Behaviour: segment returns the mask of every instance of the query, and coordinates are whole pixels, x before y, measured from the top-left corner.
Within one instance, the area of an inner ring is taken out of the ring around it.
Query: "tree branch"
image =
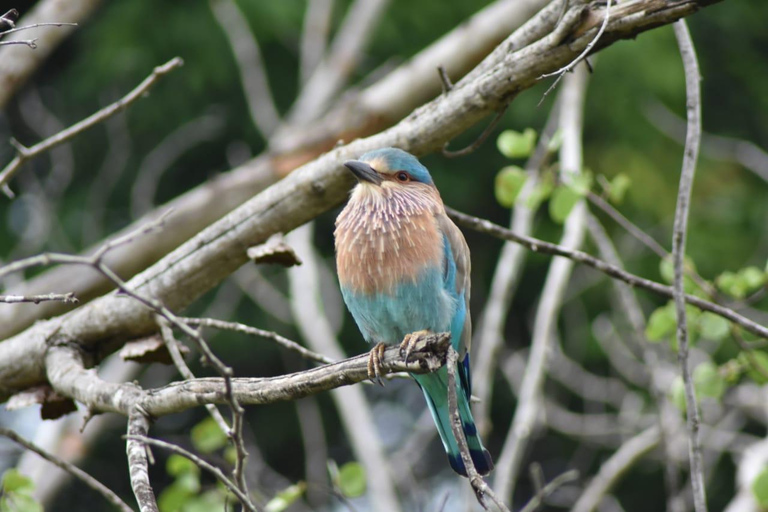
[[[0,187],[8,197],[12,198],[13,194],[8,186],[10,180],[25,162],[71,139],[77,135],[123,110],[142,97],[156,84],[158,80],[175,69],[182,66],[183,61],[177,57],[160,66],[156,67],[150,75],[132,91],[116,102],[102,109],[83,120],[56,134],[28,148],[11,139],[11,143],[15,146],[17,153],[13,160],[0,173]]]
[[[706,512],[707,508],[706,501],[699,431],[700,416],[688,359],[688,341],[687,320],[683,285],[684,273],[684,260],[689,206],[699,148],[701,133],[700,73],[694,47],[685,22],[681,20],[673,25],[675,34],[682,57],[686,81],[688,126],[673,230],[672,251],[674,270],[674,298],[677,320],[678,357],[684,383],[689,435],[689,449],[694,507],[696,512]]]

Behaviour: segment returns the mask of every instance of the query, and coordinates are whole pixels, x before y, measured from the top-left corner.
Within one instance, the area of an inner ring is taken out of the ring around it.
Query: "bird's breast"
[[[425,268],[431,266],[442,267],[443,251],[443,238],[432,211],[427,208],[397,208],[397,204],[356,202],[351,201],[338,217],[335,235],[338,273],[341,286],[354,293],[372,294],[392,293],[398,285],[410,282],[415,283]]]

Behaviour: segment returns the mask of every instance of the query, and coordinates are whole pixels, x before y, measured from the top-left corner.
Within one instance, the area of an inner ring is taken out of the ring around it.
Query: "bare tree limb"
[[[52,293],[44,295],[21,296],[17,295],[0,295],[0,303],[30,303],[38,304],[47,301],[61,301],[67,303],[78,304],[78,300],[73,292],[71,292],[64,294],[60,294]]]
[[[601,501],[612,489],[630,468],[639,460],[658,445],[661,439],[660,431],[657,426],[653,426],[631,438],[618,449],[606,462],[602,464],[598,473],[591,481],[571,510],[575,512],[591,512],[597,508]]]
[[[13,194],[8,186],[9,181],[26,161],[35,157],[62,143],[71,139],[77,135],[123,110],[140,98],[157,83],[160,78],[182,65],[183,61],[177,56],[163,65],[156,67],[150,75],[128,94],[119,100],[93,114],[87,118],[52,136],[30,147],[25,147],[12,139],[11,142],[17,150],[16,156],[0,173],[0,186],[5,194],[12,199]]]
[[[498,461],[495,484],[501,496],[511,500],[526,447],[535,432],[541,411],[539,405],[548,365],[547,360],[556,329],[556,324],[565,290],[571,275],[574,262],[568,259],[556,258],[551,262],[535,318],[530,353],[513,421],[504,443],[504,447]],[[560,153],[563,181],[568,182],[582,171],[582,150],[581,145],[583,121],[583,107],[587,81],[586,70],[580,69],[567,77],[560,100],[560,127],[563,137]],[[561,245],[575,251],[582,244],[586,226],[586,204],[582,200],[573,207],[565,222]]]
[[[101,0],[74,0],[63,2],[56,0],[44,0],[36,3],[32,9],[22,17],[18,24],[30,26],[52,23],[67,23],[65,27],[55,30],[51,30],[44,28],[30,30],[23,35],[35,40],[38,47],[37,51],[31,52],[26,48],[15,46],[7,46],[0,51],[0,107],[4,107],[20,88],[25,84],[27,80],[45,61],[48,57],[75,29],[70,26],[84,21],[101,5]],[[10,35],[9,40],[16,39],[16,35]]]
[[[298,354],[307,359],[326,364],[335,362],[335,360],[316,352],[307,349],[298,343],[273,332],[260,329],[236,322],[228,322],[211,318],[180,318],[180,320],[191,326],[195,326],[208,327],[235,332],[239,332],[245,334],[269,339],[275,342],[279,345]]]
[[[688,359],[688,334],[684,292],[683,288],[685,247],[689,206],[701,135],[700,75],[695,50],[685,21],[681,20],[673,25],[675,34],[682,57],[686,81],[688,126],[673,230],[674,298],[677,320],[678,357],[684,382],[689,434],[689,448],[694,506],[696,512],[706,512],[707,508],[705,492],[699,430],[700,417]]]
[[[335,0],[309,0],[305,11],[300,49],[300,64],[299,68],[300,84],[305,84],[322,59],[326,51],[328,35],[330,28],[331,17]]]
[[[76,466],[42,449],[33,443],[23,438],[11,430],[4,428],[0,428],[0,435],[9,438],[14,442],[33,452],[72,475],[96,491],[117,508],[125,512],[132,512],[132,509],[111,490],[99,481],[87,473]]]
[[[126,449],[130,475],[130,480],[133,491],[139,505],[140,512],[159,512],[154,493],[150,484],[147,453],[149,447],[142,441],[136,440],[147,436],[149,428],[149,420],[145,413],[137,403],[130,409],[128,424]]]
[[[209,0],[209,5],[216,19],[229,43],[238,68],[246,100],[248,104],[251,118],[256,128],[266,140],[281,122],[279,113],[272,95],[265,66],[261,54],[260,47],[249,26],[246,18],[234,0]]]

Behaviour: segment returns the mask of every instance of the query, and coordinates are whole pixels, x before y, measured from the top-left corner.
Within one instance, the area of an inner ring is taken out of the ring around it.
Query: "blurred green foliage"
[[[141,162],[166,137],[187,122],[208,114],[225,121],[217,136],[184,153],[163,175],[156,200],[161,204],[264,149],[265,144],[252,125],[231,50],[205,1],[136,0],[129,2],[106,2],[49,60],[20,94],[39,93],[46,108],[66,127],[133,89],[154,67],[178,55],[186,62],[125,114],[131,143],[127,168],[107,202],[105,234],[131,223],[130,190]],[[660,102],[681,117],[685,115],[685,92],[680,58],[671,29],[665,27],[612,46],[594,57],[584,116],[584,164],[610,184],[607,194],[621,212],[669,249],[682,152],[681,145],[662,134],[646,116],[651,102]],[[757,0],[727,1],[697,13],[689,21],[701,64],[704,129],[713,134],[740,138],[768,148],[768,67],[763,64],[768,53],[768,3]],[[689,227],[688,256],[699,274],[730,296],[739,300],[764,287],[768,245],[766,183],[737,163],[710,158],[705,147],[697,171]],[[490,141],[478,151],[464,158],[448,159],[436,154],[424,157],[448,205],[505,224],[523,181],[518,169],[503,176],[500,196],[498,171],[511,163]],[[381,66],[399,64],[490,2],[486,0],[459,2],[393,0],[376,30],[370,48],[354,78],[357,82]],[[285,113],[298,90],[298,48],[305,1],[240,2],[262,49],[277,106]],[[81,237],[85,199],[111,143],[103,125],[76,139],[72,145],[75,162],[73,180],[56,207],[59,226],[41,250],[80,250],[85,244]],[[612,303],[608,280],[593,281],[595,272],[577,266],[572,286],[584,290],[564,303],[561,335],[565,351],[594,372],[610,374],[612,370],[591,331],[591,320],[611,309]],[[249,436],[260,444],[265,461],[292,482],[302,481],[304,452],[293,404],[281,404],[248,410]],[[263,341],[212,333],[210,338],[218,354],[234,368],[236,375],[269,376],[305,368],[307,364]],[[694,334],[719,343],[717,365],[698,371],[699,387],[711,396],[721,395],[721,376],[735,367],[757,381],[763,376],[753,365],[767,366],[768,355],[758,351],[749,359],[736,347],[721,319],[704,314],[693,323]],[[532,317],[550,257],[530,253],[507,323],[507,349],[518,349],[529,344]],[[556,242],[562,229],[558,221],[583,194],[546,180],[538,189],[535,235]],[[542,129],[554,94],[537,107],[549,80],[518,96],[499,125],[518,134],[514,146]],[[318,396],[331,459],[341,461],[341,485],[353,496],[366,481],[355,464],[329,397]],[[466,235],[473,254],[472,310],[476,317],[485,302],[501,242],[469,231]],[[131,501],[123,450],[115,435],[102,441],[85,467]],[[627,511],[662,509],[664,501],[663,474],[640,466],[616,493],[643,498],[622,500]],[[633,240],[602,213],[596,213],[616,242],[629,271],[657,280],[665,278],[659,258]],[[151,476],[161,496],[196,496],[202,487],[199,474],[170,457]],[[0,258],[23,256],[13,249],[25,235],[28,202],[0,200]],[[220,450],[222,440],[198,425],[206,413],[199,410],[159,420],[153,431],[159,437],[193,433]],[[547,475],[563,470],[577,448],[571,439],[555,435],[534,444],[528,458],[547,462]],[[660,298],[639,292],[649,320],[647,334],[652,339],[670,338],[675,328],[674,309]],[[239,298],[231,318],[299,339],[295,328]],[[499,379],[493,405],[494,430],[486,444],[497,455],[515,402]],[[19,102],[11,103],[0,122],[1,141],[13,136],[28,145],[40,139],[23,115]],[[385,392],[369,391],[377,400],[398,403],[415,419],[424,407],[417,389],[409,383],[391,383]],[[718,491],[708,494],[713,511],[723,507],[733,490],[733,465],[723,462],[717,466]],[[12,187],[27,191],[50,173],[50,157],[44,157],[24,169]],[[318,218],[317,245],[331,262],[334,211]],[[106,505],[72,489],[59,502],[68,510],[106,510]],[[436,442],[427,461],[414,461],[414,470],[422,476],[430,471],[451,477]],[[353,323],[347,317],[341,336],[350,354],[366,350]],[[279,289],[286,290],[284,270],[266,267],[262,275]],[[482,133],[479,125],[450,144],[459,148]],[[349,1],[338,1],[333,13],[334,27],[341,21]],[[190,308],[190,315],[203,312],[217,290]],[[9,145],[0,145],[0,159],[7,162],[13,153]],[[524,479],[519,488],[520,495],[530,494],[532,485]],[[765,310],[768,302],[758,296],[752,306]],[[197,364],[193,369],[203,376],[211,373]],[[516,147],[508,156],[524,156],[525,152]],[[610,452],[590,447],[599,458]],[[679,398],[682,388],[674,385],[671,393]]]

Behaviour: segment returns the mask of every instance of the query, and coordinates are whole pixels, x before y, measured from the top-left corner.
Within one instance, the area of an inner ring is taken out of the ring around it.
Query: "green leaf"
[[[730,326],[729,322],[720,316],[710,312],[703,312],[699,318],[698,325],[699,328],[703,337],[715,341],[721,341],[728,337],[730,330]]]
[[[660,341],[673,333],[676,328],[676,314],[673,302],[669,302],[668,304],[653,311],[648,320],[645,331],[645,335],[649,341],[656,342]]]
[[[495,186],[494,190],[496,198],[500,205],[507,208],[511,208],[514,204],[528,177],[527,173],[522,168],[515,166],[509,166],[501,169],[495,179]]]
[[[722,397],[726,389],[726,384],[725,379],[721,375],[717,366],[710,362],[706,362],[697,366],[693,373],[693,380],[694,386],[698,395],[718,399]]]
[[[44,512],[42,505],[35,500],[32,496],[17,492],[4,495],[0,501],[0,512]]]
[[[568,184],[569,187],[582,197],[585,197],[591,190],[593,182],[593,176],[591,170],[584,168],[582,172],[573,176]]]
[[[740,275],[745,285],[750,291],[755,290],[763,286],[766,282],[766,273],[762,271],[757,267],[753,266],[749,266],[740,271]]]
[[[528,195],[526,201],[526,206],[533,211],[537,210],[541,203],[549,197],[554,189],[554,184],[553,179],[550,174],[546,174],[542,178]]]
[[[192,492],[176,481],[164,489],[158,497],[158,505],[160,512],[178,512],[182,510],[186,504],[190,502],[196,494],[196,492]]]
[[[608,192],[608,199],[615,204],[620,204],[625,196],[631,184],[631,180],[625,173],[620,173],[613,178],[609,185]]]
[[[562,131],[559,129],[557,129],[550,140],[548,141],[547,146],[547,152],[552,153],[556,152],[559,150],[562,143]]]
[[[525,158],[529,156],[534,149],[537,135],[535,130],[531,128],[526,128],[522,133],[511,130],[506,130],[501,133],[497,139],[497,148],[503,155],[509,158]]]
[[[29,493],[34,490],[34,484],[30,478],[22,474],[15,468],[11,468],[4,473],[2,479],[2,488],[5,493]]]
[[[743,298],[765,285],[768,278],[765,272],[754,266],[749,266],[736,272],[726,271],[716,278],[716,284],[719,289],[730,296],[737,298]]]
[[[768,384],[768,354],[762,351],[754,350],[749,353],[741,352],[738,357],[738,360],[742,365],[748,377],[756,383],[760,385]]]
[[[681,412],[685,412],[687,408],[684,385],[682,378],[678,375],[672,382],[670,389],[670,400]]]
[[[564,223],[573,208],[582,197],[581,195],[571,188],[566,186],[560,186],[554,192],[552,198],[549,203],[549,211],[551,219],[560,224]]]
[[[356,497],[362,495],[366,489],[366,478],[365,469],[357,462],[350,462],[343,465],[339,470],[339,487],[342,493],[348,497]]]
[[[205,419],[193,427],[191,431],[191,439],[193,444],[198,451],[205,453],[209,453],[219,449],[225,446],[228,440],[226,433],[222,431],[216,422],[210,417],[206,417]]]
[[[228,498],[225,492],[218,489],[213,489],[198,496],[193,497],[182,507],[182,512],[200,512],[223,511],[232,510],[226,504],[233,504],[232,495]]]
[[[200,470],[196,464],[190,460],[178,454],[171,454],[167,460],[166,465],[166,470],[169,475],[177,477],[181,475],[190,473],[193,474],[199,474]]]
[[[768,466],[765,466],[763,469],[752,482],[751,487],[752,492],[756,500],[761,508],[768,508]]]
[[[265,507],[265,512],[282,512],[288,508],[292,504],[301,497],[306,490],[306,483],[302,482],[299,482],[279,492],[273,499],[269,501]]]

